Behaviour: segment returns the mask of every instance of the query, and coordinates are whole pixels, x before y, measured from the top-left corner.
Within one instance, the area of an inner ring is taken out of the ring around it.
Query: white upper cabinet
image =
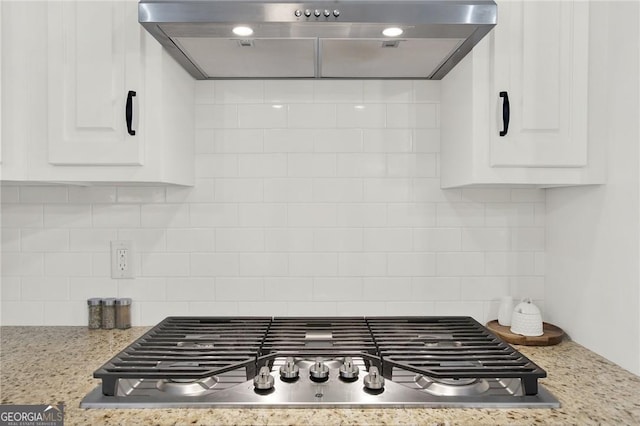
[[[8,49],[2,55],[9,61],[5,68],[4,83],[11,82],[3,110],[5,126],[2,150],[7,159],[1,180],[19,181],[96,183],[103,182],[167,183],[189,185],[194,182],[194,81],[137,22],[137,2],[119,0],[80,1],[6,2],[2,20],[2,38],[14,40],[3,45]],[[7,111],[7,102],[15,107]]]
[[[591,148],[588,139],[589,25],[589,3],[582,1],[534,1],[513,0],[498,2],[498,26],[455,68],[442,81],[441,129],[442,135],[442,187],[474,185],[519,184],[546,186],[596,183],[603,180],[603,170],[595,153],[599,148]]]
[[[126,122],[125,111],[128,94],[140,92],[142,83],[141,74],[143,64],[140,47],[140,33],[137,27],[128,23],[137,21],[137,8],[124,6],[124,2],[100,1],[96,2],[76,1],[65,1],[48,3],[48,60],[49,149],[48,156],[50,164],[110,164],[141,165],[143,161],[143,145],[144,132],[129,134]],[[131,96],[132,112],[139,109],[138,97]]]

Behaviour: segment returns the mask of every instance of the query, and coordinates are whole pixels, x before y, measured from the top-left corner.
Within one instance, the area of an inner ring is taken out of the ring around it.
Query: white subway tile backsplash
[[[17,301],[21,299],[21,277],[15,277],[3,276],[2,281],[0,287],[0,300],[7,301]]]
[[[288,110],[288,127],[293,128],[314,129],[312,128],[325,127],[334,128],[336,125],[336,106],[333,104],[308,104],[290,104]]]
[[[238,105],[218,105],[200,104],[195,106],[195,117],[196,129],[209,128],[238,128]]]
[[[165,188],[163,187],[157,187],[121,187],[117,188],[117,202],[122,203],[161,203],[166,201]]]
[[[503,276],[519,276],[536,275],[535,264],[535,257],[533,252],[487,252],[485,255],[485,261],[486,267],[485,272],[488,275]]]
[[[279,229],[273,228],[271,229],[265,229],[265,250],[271,252],[304,252],[313,250],[314,242],[314,231],[310,229],[303,229],[299,228],[293,229]]]
[[[348,128],[377,129],[386,127],[387,117],[386,108],[384,104],[339,104],[336,106],[337,116],[337,128]]]
[[[48,276],[92,276],[92,267],[91,254],[87,253],[69,252],[70,253],[60,252],[49,252],[44,254],[44,274]]]
[[[292,81],[270,80],[266,80],[264,83],[264,102],[269,103],[283,104],[290,103],[308,103],[313,102],[314,92],[314,82],[303,80]]]
[[[215,296],[216,300],[225,301],[233,301],[262,300],[264,299],[265,289],[263,278],[217,278],[215,284]]]
[[[69,248],[69,230],[65,229],[38,229],[28,228],[21,231],[21,251],[27,252],[67,251]]]
[[[70,186],[68,189],[68,195],[69,203],[74,203],[78,204],[87,203],[95,204],[108,203],[112,203],[116,202],[117,196],[117,187],[110,187],[94,186],[88,187]]]
[[[370,152],[383,153],[392,152],[413,152],[413,132],[409,129],[365,129],[363,132],[363,152]],[[439,137],[437,142],[439,145]]]
[[[347,154],[337,154],[337,176],[347,178],[370,177],[382,177],[386,176],[387,167],[386,156],[381,153],[368,153],[364,154],[358,153],[351,153]]]
[[[239,253],[239,268],[241,276],[275,276],[275,277],[288,275],[288,255],[284,253]]]
[[[382,203],[378,204],[366,204],[340,204],[337,208],[337,225],[341,227],[376,227],[385,226],[387,223],[387,205]]]
[[[190,220],[190,225],[197,228],[208,227],[215,228],[213,227],[238,226],[238,205],[230,203],[217,203],[215,204],[193,204],[189,205],[188,217],[187,224]],[[144,221],[144,209],[143,211],[143,223]],[[188,228],[188,224],[183,226]]]
[[[414,277],[412,280],[411,300],[446,301],[460,300],[461,296],[461,287],[460,278],[456,277]]]
[[[362,138],[362,129],[317,129],[312,131],[311,137],[313,138],[314,144],[314,151],[317,152],[337,153],[346,152],[361,152],[363,147]]]
[[[457,228],[412,228],[413,238],[413,250],[420,252],[451,252],[461,250],[461,231]]]
[[[35,326],[45,324],[44,319],[44,306],[45,302],[37,301],[2,301],[1,322],[5,326],[10,325]]]
[[[2,213],[0,220],[3,228],[38,228],[43,226],[44,219],[43,210],[43,205],[6,204],[2,204]],[[55,210],[66,206],[52,206],[47,210]],[[49,222],[58,218],[58,222],[62,222],[61,218],[55,217],[49,217]],[[90,206],[87,206],[87,212],[90,212]],[[90,224],[90,213],[87,217]]]
[[[137,283],[140,279],[130,280],[115,280],[105,277],[69,277],[69,299],[73,301],[81,301],[85,302],[82,306],[86,306],[86,299],[94,297],[106,298],[107,297],[128,297],[124,291],[130,288],[130,284]],[[151,297],[154,295],[142,292],[135,295],[135,299]],[[123,283],[123,290],[118,291],[118,281]]]
[[[332,228],[328,229],[318,229],[313,231],[313,249],[317,251],[326,252],[357,252],[363,250],[363,230],[356,228]]]
[[[66,203],[68,199],[68,192],[66,187],[62,186],[54,186],[49,185],[45,186],[25,186],[20,189],[20,203],[49,203],[53,204],[62,203]]]
[[[166,232],[166,250],[169,252],[215,252],[215,236],[216,230],[204,228],[190,228],[188,229],[168,229]]]
[[[423,276],[432,276],[436,275],[436,256],[432,253],[388,253],[388,275],[393,276],[410,276],[414,277]]]
[[[227,252],[264,251],[265,241],[264,231],[260,229],[228,228],[220,228],[215,231],[215,241],[216,251],[221,252]]]
[[[515,251],[544,251],[545,247],[545,239],[544,228],[518,228],[511,231],[511,248]]]
[[[258,177],[262,178],[275,177],[283,177],[287,176],[287,158],[286,154],[278,153],[266,153],[262,154],[246,154],[239,157],[239,177]]]
[[[264,195],[264,181],[261,179],[227,179],[221,178],[215,180],[215,201],[224,203],[241,202],[258,202],[263,201]]]
[[[264,202],[309,202],[313,200],[313,180],[310,178],[275,178],[263,180],[264,186]]]
[[[369,178],[364,180],[364,200],[368,202],[409,202],[411,191],[411,180],[407,179],[394,178],[392,179],[383,179]]]
[[[288,160],[287,164],[288,172],[288,176],[293,177],[332,177],[336,176],[336,167],[337,163],[336,154],[328,154],[324,153],[316,154],[307,154],[293,153],[288,155]]]
[[[88,252],[106,252],[110,250],[110,242],[118,239],[118,231],[115,229],[89,229],[82,228],[78,229],[69,229],[69,251]]]
[[[139,205],[127,205],[116,204],[112,205],[94,205],[92,209],[92,223],[93,227],[100,228],[125,227],[139,227],[141,223],[141,209]],[[160,209],[164,209],[166,205],[160,204],[156,205]],[[144,206],[150,208],[152,206]]]
[[[280,277],[278,278],[266,278],[264,281],[264,300],[271,301],[289,301],[293,302],[300,301],[308,301],[313,299],[313,278],[299,277],[288,278]]]
[[[482,322],[496,317],[499,296],[531,297],[544,307],[545,190],[523,188],[441,189],[439,175],[440,130],[439,125],[440,83],[436,81],[342,80],[197,81],[196,86],[195,187],[112,184],[108,186],[24,185],[2,186],[2,324],[86,325],[86,299],[90,297],[133,297],[133,325],[152,325],[170,315],[470,315]],[[110,240],[132,240],[134,279],[111,279]]]
[[[303,129],[264,129],[264,152],[293,153],[308,153],[313,152],[314,147],[313,130]]]
[[[482,301],[499,301],[500,297],[510,295],[510,288],[509,279],[506,277],[463,277],[461,280],[461,295],[463,300]]]
[[[464,228],[462,231],[462,251],[504,251],[509,250],[511,244],[510,231],[508,228]]]
[[[11,186],[5,185],[0,184],[0,203],[4,204],[11,203],[20,203],[20,191],[19,187],[15,186]]]
[[[0,230],[1,244],[1,253],[12,252],[19,252],[21,248],[21,231],[19,228],[5,228]],[[24,230],[23,232],[27,232],[31,231]]]
[[[410,278],[386,277],[377,277],[373,278],[363,278],[363,292],[362,299],[366,301],[398,301],[407,300],[407,296],[411,294],[412,283]]]
[[[305,277],[313,277],[336,276],[338,273],[338,253],[302,253],[290,253],[288,257],[288,262],[289,268],[288,275],[296,277],[298,276]]]
[[[408,80],[365,80],[363,84],[364,103],[404,103],[411,102],[413,97],[413,88],[412,81]]]
[[[314,102],[319,103],[361,103],[363,100],[363,81],[321,80],[314,82]]]
[[[246,105],[238,105],[238,124],[240,128],[252,129],[287,128],[287,108],[280,105],[258,104],[250,104]]]
[[[10,253],[2,253],[1,259],[1,269],[3,277],[26,276],[42,276],[44,272],[44,255],[41,253]]]
[[[172,301],[184,301],[207,300],[211,300],[215,298],[215,292],[214,279],[210,277],[205,278],[168,278],[166,281],[166,299]]]
[[[118,240],[128,241],[132,241],[134,253],[136,252],[163,252],[166,248],[166,236],[167,230],[161,228],[157,229],[152,228],[150,229],[118,229]],[[107,249],[109,249],[108,241],[102,246]]]
[[[240,204],[238,208],[238,221],[240,226],[245,227],[281,227],[286,226],[287,218],[287,209],[286,205],[280,204],[268,204]]]
[[[362,300],[363,283],[361,278],[350,278],[342,277],[340,278],[315,278],[313,282],[313,300],[318,301],[332,301],[334,302],[347,300],[352,301]]]
[[[191,276],[200,277],[224,277],[237,276],[239,273],[239,262],[237,253],[192,253],[190,256]]]
[[[190,268],[189,255],[184,253],[148,253],[141,257],[141,271],[143,276],[155,277],[176,276],[189,276]]]
[[[361,201],[363,197],[363,185],[361,180],[355,179],[314,179],[312,189],[313,197],[313,201],[318,202],[334,202],[338,203],[343,202],[354,202]]]
[[[215,83],[215,94],[214,101],[218,104],[232,104],[255,103],[262,103],[264,100],[264,86],[263,81],[255,80],[217,80]]]
[[[370,228],[364,230],[364,251],[383,252],[404,252],[412,250],[412,233],[410,229],[406,228]]]
[[[287,206],[288,224],[291,227],[332,227],[337,225],[337,206],[333,204],[291,204]]]
[[[385,254],[381,253],[340,253],[338,260],[338,272],[340,276],[349,277],[382,276],[387,275],[387,259]]]
[[[49,276],[47,277],[23,277],[21,281],[21,296],[23,300],[43,301],[54,300],[69,300],[69,279],[66,277]]]
[[[230,177],[237,177],[239,172],[238,154],[200,154],[195,159],[195,169],[197,176],[207,178]]]

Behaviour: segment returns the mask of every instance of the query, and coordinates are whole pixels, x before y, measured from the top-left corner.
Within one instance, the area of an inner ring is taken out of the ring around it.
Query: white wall
[[[590,137],[597,142],[608,142],[608,183],[604,186],[547,190],[547,251],[546,306],[549,319],[563,327],[575,340],[635,373],[640,375],[640,207],[639,203],[640,177],[639,84],[639,10],[637,2],[610,2],[606,3],[592,3],[592,32],[590,104]]]
[[[496,317],[498,297],[510,293],[544,301],[544,192],[528,189],[440,190],[438,162],[439,140],[439,82],[416,81],[222,81],[197,83],[196,186],[192,188],[109,186],[2,187],[2,324],[86,324],[86,298],[96,296],[133,297],[134,324],[153,324],[168,315],[426,315],[449,314],[471,315],[483,322]],[[109,241],[118,239],[135,241],[136,279],[112,280],[109,276]]]

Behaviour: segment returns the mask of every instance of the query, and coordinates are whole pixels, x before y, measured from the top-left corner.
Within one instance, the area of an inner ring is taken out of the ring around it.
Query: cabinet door
[[[588,25],[588,2],[581,0],[544,1],[510,0],[499,2],[499,21],[494,34],[494,83],[490,109],[493,117],[490,159],[491,166],[558,167],[581,167],[587,164]],[[510,108],[510,121],[507,134],[502,137],[498,134],[503,128],[503,99],[499,95],[503,91],[508,93]]]
[[[141,84],[140,26],[137,22],[137,2],[117,1],[54,1],[48,3],[49,67],[49,122],[48,159],[51,164],[62,165],[141,165],[143,158],[143,140],[137,121]],[[132,126],[136,135],[129,134],[125,117],[126,102],[129,90],[138,92],[132,99]]]

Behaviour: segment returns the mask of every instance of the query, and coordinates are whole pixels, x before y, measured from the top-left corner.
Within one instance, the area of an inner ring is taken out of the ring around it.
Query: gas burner
[[[422,375],[416,375],[414,380],[418,387],[431,394],[437,396],[474,396],[479,395],[488,391],[490,386],[486,380],[478,378],[435,378]]]
[[[156,388],[161,391],[171,395],[182,396],[197,396],[206,395],[212,393],[215,387],[219,382],[218,378],[214,376],[196,380],[184,379],[164,379],[157,382]]]

